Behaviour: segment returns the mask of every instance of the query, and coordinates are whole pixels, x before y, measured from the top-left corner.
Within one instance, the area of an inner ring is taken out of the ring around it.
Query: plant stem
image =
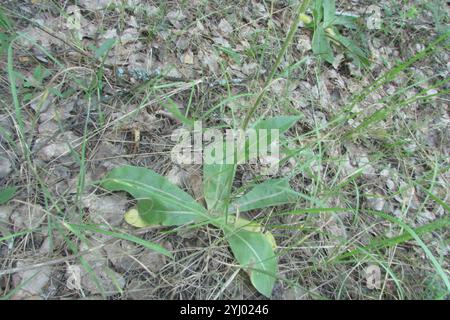
[[[262,90],[258,96],[255,102],[251,108],[247,113],[242,126],[243,130],[247,129],[250,120],[256,110],[260,104],[264,96],[266,90],[269,86],[273,79],[281,62],[281,61],[293,39],[295,33],[301,20],[301,16],[305,13],[308,6],[309,6],[310,0],[304,0],[297,10],[297,14],[295,20],[291,25],[287,36],[279,53],[273,66]]]

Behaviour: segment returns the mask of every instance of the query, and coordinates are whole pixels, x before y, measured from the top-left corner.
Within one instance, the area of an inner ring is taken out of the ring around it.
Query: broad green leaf
[[[338,14],[333,22],[333,25],[341,25],[346,27],[347,28],[352,29],[356,29],[357,27],[356,23],[358,19],[358,17],[349,15],[342,14]]]
[[[145,210],[143,206],[149,202],[140,202],[141,206],[140,215],[145,222],[152,224],[158,224],[167,226],[172,225],[180,225],[192,222],[204,221],[206,217],[206,210],[188,194],[174,185],[164,177],[147,168],[143,168],[130,166],[124,166],[111,170],[102,181],[101,185],[105,188],[111,191],[124,191],[130,194],[137,200],[149,199],[153,202],[151,210]]]
[[[243,229],[243,230],[255,232],[262,232],[263,228],[262,227],[259,223],[255,221],[251,221],[241,217],[238,217],[237,219],[236,215],[230,214],[231,215],[224,216],[222,217],[218,220],[213,223],[218,227],[223,229],[224,227],[222,226],[227,225],[237,230]]]
[[[289,183],[287,179],[272,179],[257,185],[245,195],[239,198],[231,204],[230,211],[235,212],[243,212],[256,209],[296,202],[299,194],[290,188]]]
[[[203,168],[204,176],[204,194],[208,209],[212,212],[216,212],[223,213],[229,200],[232,180],[236,169],[234,163],[235,159],[233,158],[231,162],[227,161],[223,164],[204,164]],[[242,149],[236,149],[236,153],[241,156],[245,153],[244,159],[252,159],[255,155],[250,155],[250,142],[253,145],[259,141],[265,135],[268,147],[272,143],[273,138],[270,133],[271,129],[279,130],[279,135],[280,135],[289,129],[295,122],[299,120],[300,116],[280,116],[267,119],[263,119],[256,122],[251,128],[256,130],[256,141],[246,141],[246,143],[242,145]],[[267,129],[261,132],[260,129]]]
[[[205,163],[203,166],[203,173],[204,185],[203,183],[204,196],[209,210],[213,215],[222,214],[225,212],[230,197],[232,181],[237,167],[232,163],[240,157],[248,160],[253,158],[257,155],[250,152],[250,147],[255,147],[254,144],[265,138],[267,142],[267,146],[274,142],[274,138],[270,133],[271,129],[279,130],[279,137],[288,130],[294,123],[300,119],[300,116],[279,116],[274,118],[262,119],[255,122],[251,129],[256,129],[256,141],[250,141],[246,140],[245,144],[242,144],[241,149],[236,148],[237,158],[233,158],[231,162],[227,161],[222,164],[209,164]],[[262,131],[261,129],[267,129]]]
[[[243,229],[234,229],[230,227],[225,227],[224,232],[233,254],[240,265],[249,275],[253,286],[261,293],[267,297],[270,297],[275,283],[278,270],[277,258],[274,252],[273,236],[264,234],[260,232],[254,232]]]
[[[324,1],[323,2],[323,11],[324,15],[323,24],[324,28],[330,27],[333,23],[336,17],[335,15],[336,9],[335,4],[335,0],[326,0]]]
[[[155,208],[154,206],[154,202],[150,199],[142,199],[137,201],[137,209],[140,216],[150,216],[152,215],[152,219],[155,219],[155,221],[160,221],[158,220],[163,219],[163,216],[159,215],[161,216],[156,215],[153,211]],[[153,212],[153,216],[152,213],[152,211]]]
[[[172,253],[160,245],[138,237],[129,234],[112,231],[106,230],[96,226],[92,225],[84,225],[86,224],[81,225],[64,223],[65,227],[66,227],[73,232],[81,231],[82,230],[89,231],[106,235],[125,240],[130,241],[143,246],[147,248],[158,252],[168,257],[172,257]]]
[[[215,221],[214,224],[219,227],[223,229],[222,225],[227,224],[236,230],[243,230],[260,233],[264,235],[268,241],[272,244],[272,248],[275,250],[277,246],[274,236],[268,231],[262,233],[263,229],[262,225],[255,221],[251,221],[241,217],[237,217],[233,214],[226,216],[222,217],[221,221]]]
[[[323,1],[325,0],[315,0],[314,6],[313,9],[314,22],[316,25],[316,26],[322,21],[323,15]]]
[[[330,45],[329,40],[326,35],[324,28],[320,25],[318,25],[315,30],[314,33],[312,41],[312,47],[313,53],[321,58],[327,62],[332,63],[333,63],[334,59],[334,57],[332,49]]]
[[[231,186],[236,167],[234,164],[203,164],[203,187],[204,197],[211,215],[220,215],[224,213],[230,198]]]
[[[205,157],[205,161],[203,165],[203,191],[209,214],[213,216],[219,216],[225,213],[226,208],[229,202],[232,184],[234,177],[236,168],[234,152],[226,154],[225,144],[223,140],[219,139],[207,147]],[[208,154],[211,153],[212,159],[208,159]]]
[[[0,191],[0,205],[7,203],[9,200],[13,198],[17,191],[17,187],[8,187],[1,190]]]

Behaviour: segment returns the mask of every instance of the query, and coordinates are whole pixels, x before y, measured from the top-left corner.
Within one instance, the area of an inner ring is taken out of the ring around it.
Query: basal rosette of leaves
[[[237,198],[233,198],[232,191],[232,183],[237,168],[236,164],[203,164],[203,189],[207,207],[203,206],[187,193],[171,183],[166,178],[147,168],[128,166],[119,167],[111,170],[103,180],[101,184],[105,189],[112,191],[125,191],[137,200],[137,206],[125,214],[125,220],[130,224],[136,227],[143,227],[151,225],[178,226],[193,223],[200,225],[211,224],[223,231],[224,237],[241,268],[249,274],[251,282],[256,289],[265,296],[270,297],[277,277],[278,269],[276,250],[276,243],[273,235],[259,224],[239,217],[239,213],[296,202],[298,198],[298,193],[291,189],[287,179],[270,179],[250,187],[248,192]],[[280,116],[256,122],[251,128],[280,129],[280,137],[298,120],[298,116]],[[241,153],[248,150],[236,150]]]

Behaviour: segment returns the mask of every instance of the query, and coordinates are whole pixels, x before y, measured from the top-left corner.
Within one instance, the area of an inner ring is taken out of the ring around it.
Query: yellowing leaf
[[[300,17],[299,17],[302,22],[306,24],[308,24],[312,22],[312,18],[306,14],[300,14]]]
[[[194,64],[194,56],[192,52],[193,51],[188,50],[183,56],[183,62],[184,64],[188,64],[190,65]]]
[[[265,238],[272,244],[272,248],[275,250],[277,247],[276,241],[272,233],[268,231],[264,233]]]
[[[263,229],[261,225],[257,222],[248,220],[244,218],[238,218],[236,222],[236,216],[229,216],[228,219],[232,221],[230,224],[233,224],[236,229],[236,230],[241,229],[252,232],[257,232],[262,233]],[[271,243],[273,249],[275,250],[277,247],[276,241],[273,235],[270,231],[267,231],[263,233],[263,234],[267,241]]]
[[[332,28],[330,27],[328,28],[327,29],[326,27],[325,32],[331,36],[336,36],[336,34]]]
[[[248,220],[244,218],[242,218],[238,217],[237,221],[235,216],[228,216],[228,220],[229,224],[234,226],[235,229],[242,229],[253,232],[261,232],[262,230],[262,226],[256,222]]]
[[[125,191],[130,194],[136,199],[140,199],[138,204],[140,217],[148,223],[168,226],[173,225],[180,225],[192,222],[199,222],[203,221],[207,218],[206,209],[199,204],[188,194],[173,184],[168,180],[150,169],[130,166],[124,166],[115,168],[109,172],[102,182],[102,186],[111,191]],[[151,208],[148,207],[151,201]]]
[[[247,272],[254,287],[261,293],[267,297],[271,297],[278,271],[277,258],[274,252],[272,239],[268,236],[259,232],[253,232],[245,230],[246,229],[235,230],[229,227],[223,228],[228,242],[234,255],[242,268]]]
[[[237,199],[230,206],[228,211],[232,212],[236,211],[243,212],[261,208],[263,208],[297,202],[298,197],[298,193],[291,188],[287,179],[272,179],[256,185],[246,194]]]
[[[124,216],[125,221],[129,224],[135,227],[140,228],[146,227],[151,225],[153,225],[146,222],[141,218],[137,209],[136,208],[132,208],[126,212]]]

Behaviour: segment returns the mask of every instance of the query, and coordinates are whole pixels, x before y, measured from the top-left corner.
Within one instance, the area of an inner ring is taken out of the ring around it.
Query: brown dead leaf
[[[211,72],[217,75],[221,74],[220,73],[220,70],[218,62],[218,58],[215,54],[208,52],[204,51],[200,51],[199,54],[199,59],[203,65],[204,66],[208,68]]]
[[[27,63],[31,61],[31,59],[27,56],[19,56],[18,58],[19,62],[23,63]]]
[[[118,3],[120,1],[114,0],[78,0],[79,5],[80,5],[89,10],[98,10],[107,8],[109,5]]]
[[[166,17],[173,26],[178,29],[181,29],[182,27],[181,21],[185,19],[186,17],[181,10],[173,10],[169,12]]]
[[[219,24],[218,26],[219,30],[222,35],[227,36],[231,33],[232,33],[233,29],[233,28],[230,23],[226,20],[225,19],[221,19]]]
[[[194,64],[194,56],[191,50],[187,50],[183,56],[182,61],[184,64],[188,64],[190,65]]]
[[[123,44],[127,44],[131,42],[135,42],[138,40],[139,36],[139,32],[134,28],[127,28],[123,33],[120,38],[121,43]]]
[[[215,38],[214,36],[213,41],[221,46],[226,48],[230,48],[231,47],[228,41],[224,38],[220,36],[216,37]]]

